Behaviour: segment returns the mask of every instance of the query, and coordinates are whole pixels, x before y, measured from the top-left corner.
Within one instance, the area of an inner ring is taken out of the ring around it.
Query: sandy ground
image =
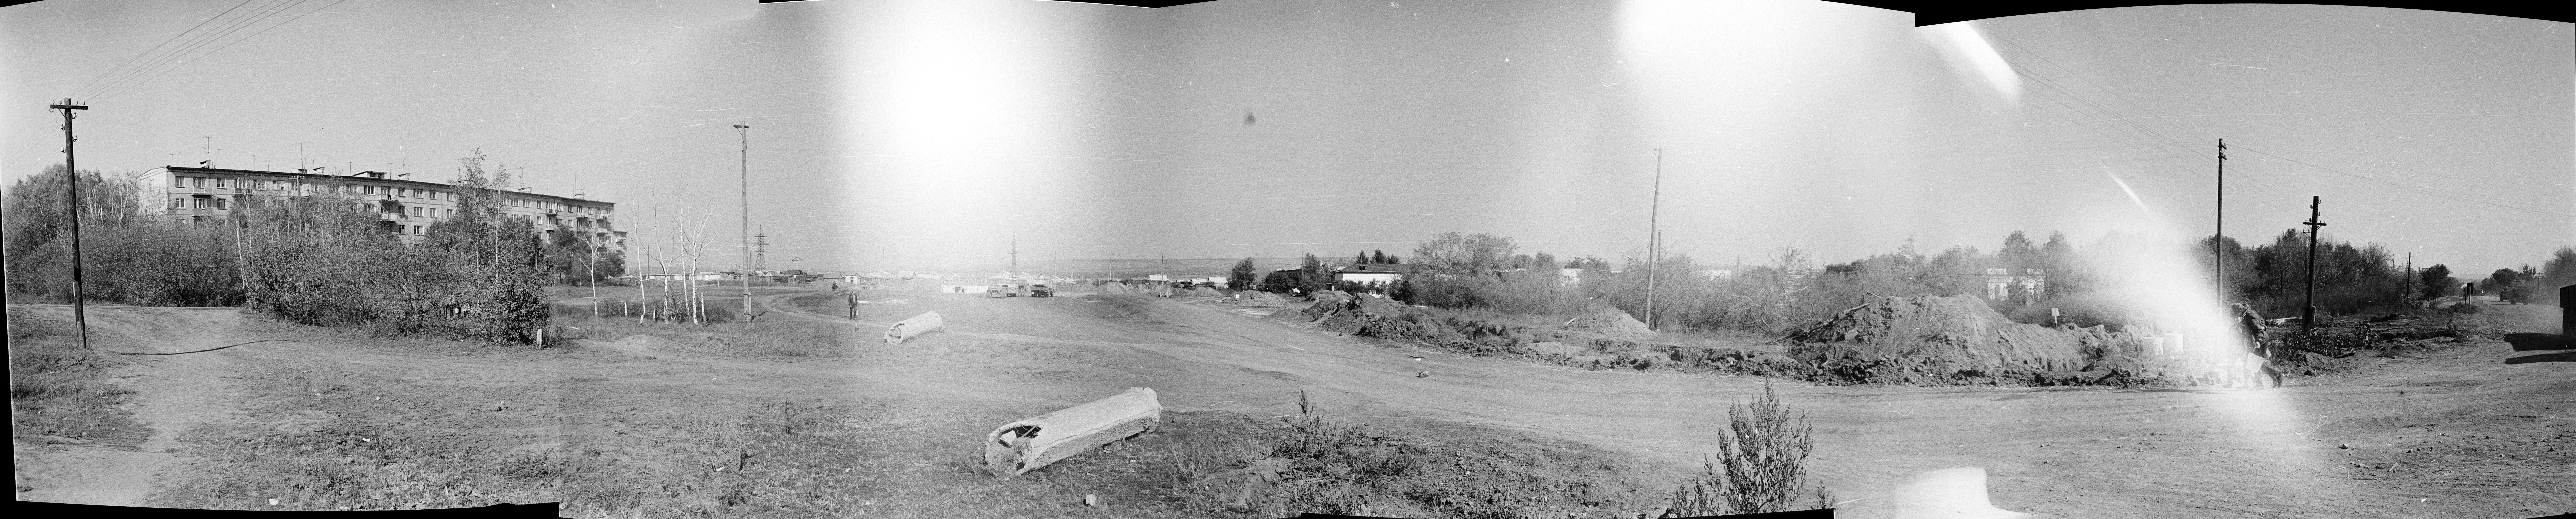
[[[861,293],[860,299],[907,301],[862,306],[856,323],[843,318],[840,298],[821,290],[760,289],[761,318],[840,323],[871,339],[887,324],[927,311],[940,311],[950,328],[898,345],[868,344],[851,357],[788,360],[694,357],[654,349],[648,341],[577,341],[574,353],[543,362],[362,351],[305,343],[263,343],[212,352],[148,357],[125,382],[142,391],[141,419],[162,431],[144,450],[166,445],[171,431],[225,417],[228,388],[255,378],[256,368],[286,361],[329,362],[398,376],[552,387],[563,404],[562,433],[576,438],[620,409],[720,400],[803,398],[874,400],[1036,414],[1139,386],[1156,388],[1168,409],[1293,413],[1298,390],[1308,390],[1329,412],[1367,423],[1443,420],[1528,430],[1636,454],[1674,476],[1711,450],[1728,403],[1758,393],[1765,381],[1747,377],[1624,371],[1589,371],[1512,359],[1476,358],[1340,337],[1207,304],[1132,296],[997,299],[913,292]],[[1775,385],[1788,405],[1806,412],[1818,435],[1815,472],[1844,502],[1841,513],[1862,518],[1898,516],[1897,488],[1936,468],[1984,467],[1995,507],[2050,517],[2528,517],[2576,509],[2563,491],[2576,450],[2570,443],[2576,362],[2503,364],[2509,345],[2484,341],[2339,375],[2293,378],[2289,387],[2271,391],[1972,388],[1830,387],[1786,382]],[[20,479],[41,482],[21,500],[130,504],[179,455],[57,447],[56,451],[20,454]],[[108,309],[94,310],[93,319],[159,351],[183,351],[243,342],[236,309]]]

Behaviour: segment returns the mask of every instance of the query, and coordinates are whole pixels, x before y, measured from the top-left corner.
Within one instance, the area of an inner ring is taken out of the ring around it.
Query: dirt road
[[[1852,387],[1777,384],[1786,402],[1807,413],[1818,433],[1816,468],[1856,518],[1895,515],[1892,490],[1926,471],[1954,467],[1986,467],[1994,503],[2004,509],[2065,517],[2253,516],[2290,517],[2520,516],[2520,508],[2550,504],[2566,510],[2569,499],[2544,494],[2553,467],[2566,467],[2567,448],[2547,456],[2535,442],[2569,426],[2566,395],[2576,394],[2576,368],[2565,363],[2505,365],[2506,344],[2480,343],[2402,365],[2408,368],[2327,379],[2303,378],[2274,391]],[[1537,431],[1667,461],[1675,471],[1710,452],[1727,403],[1759,392],[1763,381],[1745,377],[1581,370],[1500,358],[1475,358],[1418,349],[1377,345],[1170,299],[1110,295],[1099,301],[891,294],[912,304],[863,307],[860,319],[875,324],[938,310],[956,332],[904,345],[921,349],[999,340],[1081,355],[1053,355],[1100,370],[1073,395],[1107,394],[1126,384],[1155,386],[1173,408],[1282,413],[1292,410],[1296,389],[1311,389],[1339,415],[1382,420],[1437,419]],[[2402,425],[2439,422],[2437,437],[2539,436],[2495,444],[2484,460],[2433,460],[2450,478],[2385,478],[2404,448]],[[1018,378],[991,383],[1058,385]],[[2493,466],[2508,457],[2520,465]]]
[[[177,435],[189,427],[224,419],[236,406],[226,398],[241,356],[256,354],[230,349],[174,355],[123,355],[130,363],[115,376],[116,382],[138,393],[130,406],[137,420],[155,429],[153,435],[134,449],[63,444],[59,450],[21,458],[20,478],[44,481],[18,496],[21,500],[138,506],[160,477],[183,462],[184,453],[174,451]],[[255,340],[231,333],[241,322],[238,308],[175,308],[92,306],[89,315],[95,348],[118,353],[166,354],[218,348]],[[69,315],[69,307],[56,305],[11,305],[49,314]]]
[[[1758,393],[1765,382],[1745,377],[1626,371],[1589,371],[1503,358],[1475,358],[1351,339],[1181,300],[1128,296],[999,299],[913,292],[870,292],[856,322],[843,317],[840,296],[823,291],[781,290],[757,296],[762,318],[843,324],[862,339],[873,339],[885,324],[927,311],[941,312],[949,328],[896,346],[866,340],[849,357],[774,359],[695,355],[639,344],[585,339],[564,352],[496,358],[371,350],[312,343],[264,343],[210,352],[146,357],[126,382],[142,392],[140,419],[161,431],[145,452],[190,426],[228,418],[238,387],[264,367],[299,361],[474,387],[516,387],[559,395],[558,428],[530,433],[577,441],[629,409],[788,398],[886,401],[983,412],[1036,414],[1138,386],[1156,388],[1170,409],[1288,414],[1302,388],[1329,412],[1368,424],[1440,419],[1533,431],[1640,455],[1673,476],[1711,450],[1729,402]],[[1815,469],[1851,517],[1896,517],[1895,489],[1928,470],[1985,467],[1995,506],[2047,517],[2526,517],[2531,510],[2576,508],[2558,489],[2576,449],[2539,443],[2570,428],[2567,394],[2576,394],[2576,364],[2501,364],[2509,346],[2483,342],[2352,375],[2293,379],[2291,387],[2270,391],[1847,387],[1776,384],[1787,404],[1806,413],[1818,433]],[[21,499],[129,504],[181,460],[169,454],[101,452],[46,458],[38,491]],[[92,311],[94,326],[116,330],[138,352],[186,351],[247,341],[237,309],[102,309]]]

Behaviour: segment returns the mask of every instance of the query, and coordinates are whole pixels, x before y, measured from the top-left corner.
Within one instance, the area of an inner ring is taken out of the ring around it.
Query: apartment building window
[[[186,209],[186,199],[182,198],[173,198],[172,201],[171,209]]]
[[[191,187],[201,188],[206,187],[206,177],[188,177],[191,185]]]
[[[229,210],[228,203],[228,199],[222,198],[215,198],[214,201],[216,210]]]

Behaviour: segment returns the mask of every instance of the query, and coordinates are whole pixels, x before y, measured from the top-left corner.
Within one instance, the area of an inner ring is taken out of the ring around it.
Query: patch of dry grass
[[[7,310],[7,340],[13,439],[25,441],[72,440],[110,445],[136,445],[152,436],[152,430],[138,422],[122,407],[134,393],[105,380],[121,362],[111,355],[79,348],[68,322],[15,308]]]
[[[425,383],[353,372],[335,363],[298,363],[265,367],[244,412],[248,418],[198,427],[180,435],[183,450],[199,459],[146,499],[152,506],[248,510],[380,510],[470,507],[496,504],[553,502],[564,475],[602,469],[597,461],[570,457],[554,448],[557,406],[549,388]]]
[[[665,340],[656,348],[669,348],[678,353],[734,357],[775,358],[820,357],[842,357],[854,354],[862,336],[851,326],[784,319],[702,325],[659,323],[639,323],[633,318],[590,318],[586,313],[573,316],[558,314],[548,336],[566,339],[616,340],[635,335],[649,335]]]

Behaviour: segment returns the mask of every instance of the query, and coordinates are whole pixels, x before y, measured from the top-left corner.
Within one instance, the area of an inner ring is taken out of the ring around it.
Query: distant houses
[[[1334,269],[1331,274],[1336,283],[1347,282],[1364,284],[1375,283],[1392,286],[1411,272],[1411,264],[1354,264]]]
[[[1993,268],[1985,270],[1987,299],[2000,301],[2012,299],[2016,288],[2018,288],[2024,303],[2035,302],[2039,295],[2046,292],[2046,277],[2043,269],[2024,269],[2023,275],[2013,275],[2012,269]]]

